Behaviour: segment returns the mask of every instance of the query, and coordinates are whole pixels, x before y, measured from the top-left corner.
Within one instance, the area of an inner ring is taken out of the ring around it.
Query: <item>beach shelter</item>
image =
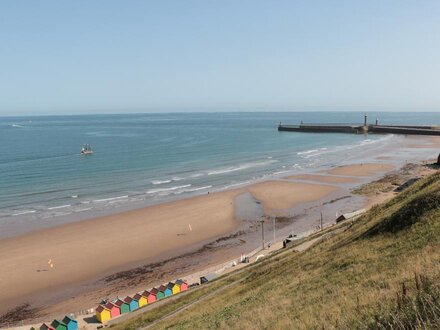
[[[102,305],[99,305],[96,309],[96,318],[99,322],[104,323],[110,320],[111,318],[111,313],[109,309]]]
[[[134,310],[139,308],[138,301],[134,300],[132,297],[128,296],[124,299],[125,302],[129,304],[130,311],[134,311]]]
[[[159,290],[160,289],[153,288],[150,292],[156,296],[156,300],[159,300],[164,298],[165,297],[165,293],[164,292]]]
[[[55,330],[53,327],[45,323],[44,323],[40,326],[40,330]]]
[[[128,303],[120,299],[118,299],[114,304],[119,307],[121,315],[126,313],[130,312],[130,307]]]
[[[51,326],[56,330],[67,330],[67,325],[60,321],[55,319],[55,320],[52,321]]]
[[[172,290],[166,286],[162,285],[157,289],[160,291],[164,293],[165,297],[171,296],[172,294]]]
[[[169,282],[167,286],[167,287],[171,289],[173,295],[178,293],[180,292],[180,288],[177,284],[170,282]]]
[[[217,274],[213,273],[205,275],[201,277],[200,278],[200,284],[204,284],[205,283],[213,280],[217,278],[218,276]]]
[[[144,306],[148,304],[148,300],[146,296],[145,298],[142,294],[138,293],[136,293],[133,297],[133,299],[137,301],[138,302],[138,306],[140,307]]]
[[[67,325],[67,330],[76,330],[78,329],[78,325],[77,320],[76,320],[69,316],[65,316],[62,321],[63,323]]]
[[[157,298],[156,299],[156,294],[153,294],[153,293],[146,290],[142,293],[142,295],[144,298],[145,296],[148,302],[148,304],[155,302]]]
[[[185,291],[188,289],[188,284],[184,281],[181,279],[179,279],[174,283],[179,286],[180,290],[180,292]]]
[[[118,306],[111,302],[107,302],[109,303],[105,304],[105,307],[110,310],[111,318],[114,318],[120,315],[120,310],[119,306]]]

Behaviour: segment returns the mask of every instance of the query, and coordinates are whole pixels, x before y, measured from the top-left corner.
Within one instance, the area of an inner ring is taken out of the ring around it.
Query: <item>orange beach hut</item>
[[[96,309],[96,318],[99,322],[104,323],[110,320],[111,318],[111,313],[109,309],[102,305],[99,305]]]
[[[148,304],[148,298],[139,293],[137,293],[133,296],[133,300],[137,301],[138,302],[138,306],[140,307],[144,306]]]

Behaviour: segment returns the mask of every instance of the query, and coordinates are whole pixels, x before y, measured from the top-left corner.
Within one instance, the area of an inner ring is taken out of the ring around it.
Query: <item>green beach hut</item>
[[[130,307],[128,303],[120,299],[118,299],[114,304],[119,307],[121,315],[126,313],[130,312]]]
[[[68,330],[67,325],[60,321],[55,319],[55,320],[52,321],[51,326],[56,330]]]
[[[155,288],[154,288],[150,291],[151,293],[152,294],[156,296],[156,300],[160,300],[164,298],[165,297],[165,293],[164,292],[159,290]]]

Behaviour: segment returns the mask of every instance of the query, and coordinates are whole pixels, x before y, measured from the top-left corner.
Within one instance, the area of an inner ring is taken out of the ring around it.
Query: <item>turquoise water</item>
[[[196,113],[60,116],[26,117],[0,117],[0,220],[49,218],[68,214],[107,209],[134,203],[152,204],[166,200],[210,192],[299,171],[347,162],[370,149],[375,150],[392,142],[392,138],[383,135],[309,134],[276,131],[278,123],[321,122],[337,122],[363,123],[363,113]],[[386,113],[379,116],[381,123],[406,124],[428,124],[439,123],[439,113]],[[95,153],[89,156],[80,155],[79,151],[84,143],[90,143]]]

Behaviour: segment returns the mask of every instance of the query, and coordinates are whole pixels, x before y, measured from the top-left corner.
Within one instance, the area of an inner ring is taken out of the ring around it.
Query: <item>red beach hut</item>
[[[120,315],[120,307],[115,304],[111,302],[108,302],[105,306],[109,311],[110,309],[111,318],[112,318],[116,317]]]
[[[157,300],[156,296],[157,295],[152,292],[150,292],[146,290],[142,293],[142,296],[146,297],[146,298],[148,302],[148,304],[149,304],[156,301]]]
[[[181,292],[186,290],[188,289],[188,285],[184,280],[180,279],[179,279],[174,283],[180,287],[180,290]]]

